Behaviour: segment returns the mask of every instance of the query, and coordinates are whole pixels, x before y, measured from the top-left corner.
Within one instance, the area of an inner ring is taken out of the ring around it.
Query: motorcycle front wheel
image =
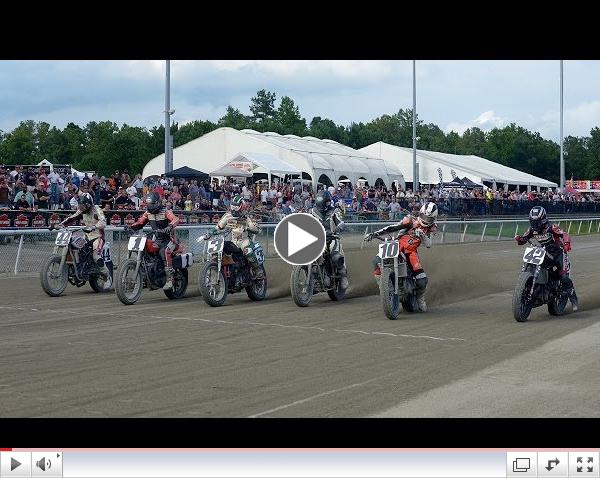
[[[296,305],[300,307],[305,307],[310,304],[314,291],[314,279],[313,274],[309,274],[309,266],[304,265],[302,266],[295,266],[292,271],[290,278],[290,287],[293,300]]]
[[[266,296],[267,286],[267,279],[266,272],[263,265],[261,265],[262,270],[263,274],[263,279],[257,280],[253,280],[251,285],[246,287],[246,291],[249,298],[253,301],[260,301],[264,300]]]
[[[117,296],[122,303],[126,305],[131,305],[136,303],[140,299],[143,288],[143,284],[140,270],[136,276],[135,272],[138,262],[134,259],[128,259],[120,266],[115,286]]]
[[[175,299],[179,299],[185,296],[188,284],[188,268],[184,269],[176,269],[173,274],[173,283],[174,287],[169,290],[164,290],[166,297],[171,300]]]
[[[513,293],[513,302],[512,300],[513,315],[516,321],[521,322],[526,322],[533,308],[529,295],[533,281],[533,277],[531,273],[527,272],[522,272],[519,276],[516,286]]]
[[[401,304],[399,295],[395,288],[395,277],[393,271],[384,268],[381,273],[381,283],[380,298],[384,312],[387,318],[391,320],[396,320],[401,312]]]
[[[204,266],[199,276],[199,280],[198,281],[201,294],[205,302],[212,307],[217,307],[224,304],[228,294],[228,287],[226,279],[223,274],[222,270],[219,270],[217,263],[213,261],[210,261]]]
[[[52,297],[60,296],[64,291],[68,284],[68,270],[67,272],[68,265],[65,263],[61,272],[59,274],[59,270],[62,256],[58,254],[53,254],[47,259],[42,268],[40,274],[41,285],[45,293]]]

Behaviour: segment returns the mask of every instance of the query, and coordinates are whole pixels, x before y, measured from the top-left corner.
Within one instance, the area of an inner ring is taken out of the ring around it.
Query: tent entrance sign
[[[290,164],[272,155],[264,153],[249,152],[245,152],[236,155],[235,157],[210,172],[210,176],[216,176],[251,177],[256,174],[267,174],[269,185],[272,179],[272,175],[281,176],[289,175],[290,177],[297,176],[301,177],[302,171]]]

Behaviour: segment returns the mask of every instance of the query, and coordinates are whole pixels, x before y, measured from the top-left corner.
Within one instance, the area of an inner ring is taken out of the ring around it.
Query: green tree
[[[232,106],[228,106],[225,115],[219,119],[217,123],[219,127],[229,127],[234,128],[239,130],[246,129],[251,127],[251,119]]]
[[[292,134],[300,136],[303,136],[307,134],[306,120],[301,117],[298,107],[289,96],[282,97],[280,105],[275,114],[274,120],[277,130],[280,134]]]
[[[263,89],[258,91],[256,95],[251,100],[250,110],[252,114],[252,121],[254,128],[260,131],[266,131],[273,127],[274,120],[276,112],[275,107],[276,94]]]
[[[344,126],[338,125],[333,121],[327,118],[323,119],[317,116],[312,119],[308,132],[308,135],[321,139],[331,139],[342,144],[348,144],[348,132]]]

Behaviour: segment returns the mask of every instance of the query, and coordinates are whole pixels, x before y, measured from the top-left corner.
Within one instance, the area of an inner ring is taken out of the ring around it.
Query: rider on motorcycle
[[[421,207],[419,214],[416,218],[411,215],[404,217],[400,223],[385,227],[368,235],[364,238],[368,241],[383,234],[394,232],[401,231],[399,242],[401,250],[405,254],[415,279],[416,287],[416,298],[421,312],[426,312],[427,308],[426,302],[424,298],[428,281],[427,277],[419,258],[417,251],[422,242],[428,249],[432,243],[430,235],[438,230],[435,221],[438,215],[438,209],[435,203],[429,202]],[[374,277],[379,281],[381,277],[380,258],[376,255],[372,262],[374,269]]]
[[[106,218],[100,206],[94,205],[94,201],[89,193],[84,193],[79,196],[78,201],[78,207],[76,212],[62,221],[59,225],[65,227],[78,220],[82,222],[86,228],[91,229],[91,232],[85,233],[88,240],[92,245],[93,255],[93,259],[101,269],[101,273],[104,278],[109,277],[109,271],[101,256],[102,251],[105,242],[104,237],[104,230],[106,226]]]
[[[525,245],[530,238],[536,239],[552,258],[557,268],[558,275],[562,284],[563,289],[568,293],[574,311],[578,311],[578,302],[573,283],[570,277],[570,266],[568,258],[565,254],[571,250],[570,235],[563,231],[555,224],[550,223],[544,208],[540,206],[534,206],[529,213],[529,218],[530,226],[523,235],[516,235],[515,239],[519,245]]]
[[[146,210],[142,216],[134,223],[129,228],[133,230],[138,230],[143,228],[145,224],[149,222],[153,232],[154,232],[157,245],[160,247],[160,255],[164,262],[167,281],[163,287],[163,290],[169,290],[173,288],[173,276],[174,270],[172,264],[173,254],[181,249],[180,243],[177,240],[173,229],[179,224],[179,218],[171,211],[163,207],[161,199],[158,193],[154,192],[149,192],[144,200],[146,206]]]
[[[205,239],[210,238],[213,233],[220,232],[226,229],[231,230],[231,241],[236,247],[240,248],[254,271],[256,279],[260,279],[264,278],[263,266],[261,267],[254,252],[253,241],[251,237],[260,232],[260,228],[256,222],[246,215],[247,203],[242,195],[237,194],[231,201],[230,211],[223,215],[213,230],[204,236]]]
[[[317,193],[314,207],[310,209],[310,213],[322,223],[328,236],[344,229],[343,213],[340,208],[333,205],[331,194],[326,190],[322,190]],[[327,243],[333,263],[337,265],[338,271],[341,277],[340,286],[343,289],[347,289],[349,284],[347,276],[347,269],[345,262],[341,241],[337,239]]]

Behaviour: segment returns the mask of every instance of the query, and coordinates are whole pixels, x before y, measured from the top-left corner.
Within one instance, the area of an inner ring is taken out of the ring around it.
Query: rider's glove
[[[376,235],[373,233],[369,233],[365,235],[365,241],[370,242],[373,238]]]
[[[210,233],[206,233],[206,234],[202,236],[202,239],[207,240],[211,238],[211,234]]]
[[[564,252],[569,252],[571,250],[571,246],[570,242],[564,242],[563,247]]]
[[[522,245],[527,241],[524,241],[522,237],[520,235],[516,235],[514,238],[516,242],[520,245]]]

